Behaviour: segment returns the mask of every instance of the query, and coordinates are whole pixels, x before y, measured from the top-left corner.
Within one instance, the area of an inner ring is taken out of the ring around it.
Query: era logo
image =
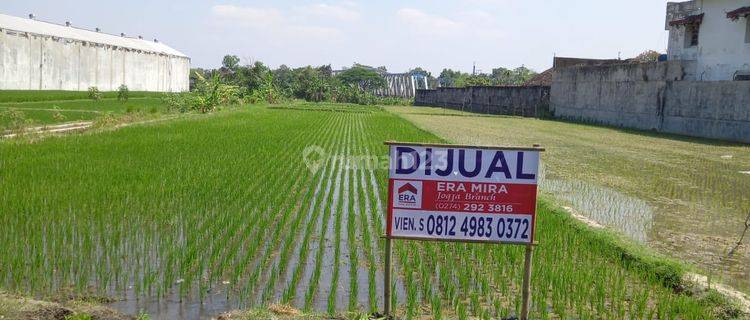
[[[394,207],[399,208],[412,208],[417,209],[421,208],[422,198],[421,192],[422,188],[422,181],[400,181],[396,180],[394,183]]]

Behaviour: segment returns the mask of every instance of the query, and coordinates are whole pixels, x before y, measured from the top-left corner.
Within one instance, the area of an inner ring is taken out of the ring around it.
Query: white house
[[[668,60],[679,60],[694,61],[695,70],[690,70],[697,80],[711,81],[730,80],[750,80],[750,0],[693,0],[684,2],[671,2],[667,4],[666,23],[666,28],[669,32],[668,55]]]

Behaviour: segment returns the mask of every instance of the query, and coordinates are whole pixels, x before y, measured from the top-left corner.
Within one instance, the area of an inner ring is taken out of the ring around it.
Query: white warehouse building
[[[133,91],[178,92],[189,91],[190,58],[178,51],[156,40],[152,41],[130,37],[113,35],[100,32],[98,28],[94,31],[77,28],[67,22],[63,25],[35,20],[33,15],[23,18],[0,14],[0,90],[55,90],[86,91],[90,87],[96,87],[101,91],[115,91],[123,84]]]
[[[693,0],[682,2],[670,2],[667,7],[666,22],[666,28],[669,32],[668,53],[668,60],[694,61],[695,70],[686,70],[694,75],[696,80],[712,81],[733,80],[750,80],[750,0]]]

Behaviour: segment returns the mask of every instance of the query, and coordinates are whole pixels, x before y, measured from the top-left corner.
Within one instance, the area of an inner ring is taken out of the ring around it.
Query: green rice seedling
[[[349,299],[347,309],[350,311],[356,311],[357,307],[358,293],[358,279],[357,277],[359,265],[359,261],[357,241],[357,213],[358,209],[356,208],[358,199],[356,199],[356,169],[350,168],[352,176],[348,181],[350,193],[346,196],[351,199],[348,203],[348,207],[347,211],[348,215],[347,220],[347,243],[349,255],[349,268],[348,272],[349,276]]]
[[[432,295],[431,300],[431,305],[432,315],[433,319],[438,320],[439,320],[443,319],[442,312],[442,304],[441,297],[438,295]]]

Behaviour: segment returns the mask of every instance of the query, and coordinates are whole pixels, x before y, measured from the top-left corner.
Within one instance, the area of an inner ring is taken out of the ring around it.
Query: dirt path
[[[14,138],[20,136],[31,134],[39,135],[52,134],[61,134],[75,132],[81,132],[89,129],[94,125],[94,121],[78,121],[80,122],[75,122],[53,125],[38,126],[26,128],[21,132],[11,132],[7,131],[0,135],[0,138]],[[140,125],[168,121],[182,117],[182,115],[174,115],[172,116],[167,116],[154,119],[139,121],[123,123],[115,125],[110,129],[117,129],[135,125]]]
[[[70,112],[91,113],[95,113],[100,114],[103,112],[101,111],[94,110],[72,109],[61,109],[39,108],[16,108],[8,106],[0,106],[0,108],[7,109],[15,109],[21,111],[40,111],[61,112]]]
[[[33,134],[53,134],[64,133],[74,131],[81,131],[87,129],[93,125],[94,121],[83,121],[79,122],[75,122],[56,125],[49,125],[33,127],[26,128],[19,132],[12,133],[7,131],[0,137],[5,138],[12,138],[16,137],[20,135]]]

